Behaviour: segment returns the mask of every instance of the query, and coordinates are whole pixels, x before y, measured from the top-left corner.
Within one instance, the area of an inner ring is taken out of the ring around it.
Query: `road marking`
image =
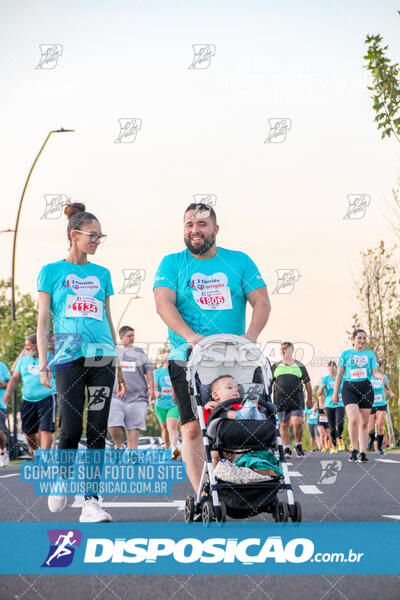
[[[131,501],[113,502],[109,502],[101,501],[101,506],[108,508],[112,507],[119,508],[174,508],[178,510],[184,510],[185,506],[185,500],[176,500],[171,502],[135,502]],[[82,508],[84,503],[84,496],[75,496],[74,501],[71,506],[75,508]]]
[[[382,517],[391,518],[391,519],[400,520],[400,515],[382,515]]]
[[[378,461],[376,462],[391,463],[400,464],[400,461],[389,459],[378,459],[380,458],[374,460]]]
[[[302,477],[302,474],[300,472],[296,471],[289,471],[288,473],[290,477]]]
[[[319,490],[317,486],[313,485],[299,485],[300,490],[305,494],[322,494],[324,493],[320,490]]]
[[[6,478],[20,475],[17,473],[13,473],[15,474],[0,475],[0,478]]]

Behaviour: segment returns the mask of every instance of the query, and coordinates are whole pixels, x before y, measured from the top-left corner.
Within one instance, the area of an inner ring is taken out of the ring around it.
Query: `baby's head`
[[[228,375],[224,375],[217,378],[211,383],[210,388],[210,394],[213,400],[217,402],[223,402],[230,399],[240,397],[238,384],[234,378]]]

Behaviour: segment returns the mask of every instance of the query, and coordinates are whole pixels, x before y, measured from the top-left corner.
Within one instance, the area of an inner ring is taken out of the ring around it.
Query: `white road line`
[[[377,458],[379,459],[374,459],[378,462],[388,463],[392,463],[399,464],[400,466],[400,461],[389,459],[381,459]]]
[[[317,486],[313,485],[299,485],[300,490],[305,494],[322,494],[324,493],[320,490],[319,490]]]
[[[18,473],[13,473],[15,474],[0,475],[0,478],[6,478],[10,477],[17,476],[20,474]]]
[[[400,515],[382,515],[382,517],[391,518],[391,519],[400,520]]]
[[[179,510],[184,510],[185,504],[185,500],[177,500],[170,502],[143,502],[123,501],[109,502],[102,500],[100,506],[108,508],[112,507],[119,508],[173,508]],[[84,501],[84,496],[75,496],[74,501],[70,507],[77,508],[82,508]]]
[[[289,471],[288,473],[290,477],[302,477],[302,474],[300,472],[296,471]]]

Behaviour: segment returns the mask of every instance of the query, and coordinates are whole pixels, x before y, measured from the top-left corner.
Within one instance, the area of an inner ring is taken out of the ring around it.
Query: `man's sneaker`
[[[295,445],[295,451],[297,456],[300,457],[304,457],[305,455],[305,453],[303,449],[302,450],[302,445],[303,444],[299,443]]]
[[[85,500],[80,517],[80,522],[85,523],[108,522],[112,521],[111,515],[104,510],[100,505],[99,501],[93,497],[89,499]]]
[[[173,447],[171,448],[172,452],[172,460],[176,460],[180,457],[181,453],[178,447]]]
[[[284,454],[285,458],[290,458],[292,454],[292,452],[290,448],[288,447],[284,449]]]
[[[359,456],[358,461],[362,463],[368,462],[368,459],[365,453],[363,452],[361,452]]]
[[[49,509],[52,513],[56,513],[60,512],[64,509],[67,504],[67,496],[65,495],[51,495],[49,496],[48,497],[48,507]]]
[[[378,454],[380,455],[384,455],[385,454],[383,449],[378,449]]]
[[[349,457],[349,461],[352,462],[356,462],[358,457],[358,452],[355,448],[351,453]]]
[[[340,451],[344,451],[345,449],[344,441],[341,439],[339,439],[338,444],[338,450]]]
[[[337,446],[332,446],[330,449],[330,453],[337,453],[338,451],[338,450]]]

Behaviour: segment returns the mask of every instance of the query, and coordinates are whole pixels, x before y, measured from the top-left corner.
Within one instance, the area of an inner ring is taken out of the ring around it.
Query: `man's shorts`
[[[112,396],[111,401],[108,423],[108,427],[123,427],[127,430],[131,430],[135,429],[140,430],[146,430],[146,419],[148,408],[147,402],[127,402],[119,398]]]
[[[0,431],[2,431],[6,434],[8,433],[8,429],[6,423],[8,414],[8,410],[4,408],[0,408]]]
[[[180,416],[178,407],[175,403],[171,408],[166,408],[158,407],[156,403],[155,409],[155,412],[158,420],[161,424],[165,424],[168,417],[169,418],[174,418],[179,419]]]
[[[319,435],[317,427],[317,425],[315,424],[308,423],[308,430],[311,438],[317,437]]]
[[[296,409],[297,410],[279,411],[277,412],[279,419],[280,423],[287,421],[292,417],[304,417],[304,410]]]
[[[183,361],[179,361],[169,360],[168,369],[172,386],[174,390],[179,411],[181,424],[182,425],[192,421],[196,421],[196,417],[192,409],[188,382],[186,378],[186,363]]]
[[[57,397],[55,393],[39,401],[34,402],[32,401],[22,400],[21,405],[21,412],[22,430],[24,434],[31,435],[36,434],[39,430],[42,431],[55,432],[55,427],[57,404]]]
[[[378,411],[383,411],[387,412],[387,404],[385,404],[385,405],[373,407],[371,410],[371,415],[376,413]]]

